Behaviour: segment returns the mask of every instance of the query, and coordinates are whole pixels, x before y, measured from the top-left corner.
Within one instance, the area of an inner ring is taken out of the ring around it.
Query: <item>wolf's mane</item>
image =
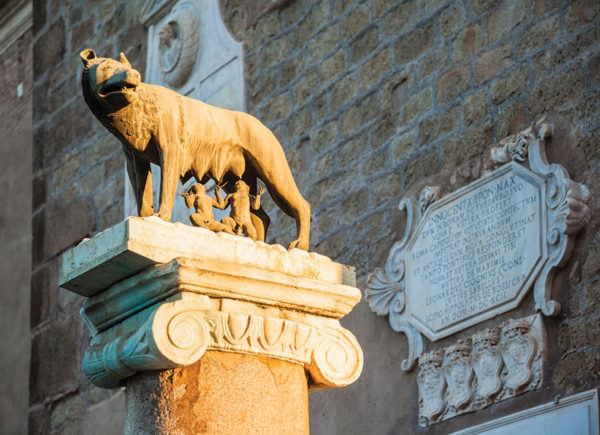
[[[148,132],[153,132],[156,130],[157,120],[159,113],[156,95],[150,88],[141,83],[137,88],[136,93],[137,98],[127,106],[126,115],[125,117],[129,125],[128,133],[137,138],[142,138],[146,136]],[[97,118],[108,130],[119,137],[120,135],[111,122],[111,112],[99,102],[90,84],[90,67],[85,67],[82,72],[81,78],[81,82],[84,99],[86,103]],[[136,116],[142,114],[144,116]]]

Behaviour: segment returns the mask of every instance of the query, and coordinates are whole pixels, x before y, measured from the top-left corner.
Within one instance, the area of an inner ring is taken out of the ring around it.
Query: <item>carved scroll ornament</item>
[[[551,297],[554,272],[570,258],[575,235],[584,225],[588,211],[589,192],[585,186],[572,180],[562,165],[548,163],[545,153],[545,142],[553,135],[552,125],[542,120],[532,127],[501,142],[500,146],[491,150],[492,160],[501,167],[440,200],[437,188],[427,187],[420,195],[418,203],[409,198],[402,199],[398,208],[407,214],[406,228],[402,239],[393,245],[384,268],[377,268],[367,277],[365,296],[372,310],[379,315],[388,315],[392,329],[407,334],[409,354],[400,367],[405,371],[412,371],[423,349],[422,333],[434,341],[516,307],[532,286],[534,292],[535,308],[547,316],[556,316],[560,311],[560,304]],[[491,210],[503,209],[504,214],[472,215],[450,221],[459,231],[436,226],[431,217],[440,222],[454,211],[461,208],[468,209],[469,204],[479,214],[484,206]],[[450,247],[446,256],[426,251],[430,247],[423,240],[436,232],[440,240],[447,240]],[[477,261],[472,259],[474,245],[469,240],[490,241],[490,234],[497,234],[498,244],[502,243],[505,249],[479,245]],[[474,283],[472,290],[490,288],[483,301],[473,302],[478,293],[468,293],[467,278],[475,276],[485,284]],[[520,225],[520,221],[524,222],[522,229],[513,231],[522,239],[517,246],[509,234],[502,234],[500,228]],[[491,269],[502,270],[506,276],[514,266],[513,280],[494,282]],[[502,188],[516,192],[514,201],[511,196],[502,204],[493,190]],[[488,225],[478,240],[471,222]],[[523,249],[532,255],[517,257],[501,253],[511,250],[518,252]],[[527,208],[527,215],[519,216],[519,222],[514,221],[518,207]],[[440,307],[438,312],[423,313],[426,304]],[[431,260],[424,269],[421,257],[430,255]],[[456,264],[462,260],[464,264],[449,270],[446,263]],[[492,194],[488,202],[479,199],[488,191]],[[455,285],[447,276],[462,267],[454,276]],[[418,283],[421,277],[426,277],[429,281]],[[504,216],[503,221],[493,216]]]
[[[114,338],[103,333],[96,336],[84,356],[83,369],[87,377],[96,385],[106,388],[117,388],[124,379],[141,370],[159,370],[186,366],[197,362],[207,350],[214,350],[267,356],[301,364],[305,367],[312,380],[311,389],[336,387],[348,385],[357,379],[362,369],[363,358],[361,349],[353,335],[334,321],[330,324],[303,322],[273,317],[267,317],[212,310],[206,297],[192,295],[194,297],[163,304],[138,328]]]

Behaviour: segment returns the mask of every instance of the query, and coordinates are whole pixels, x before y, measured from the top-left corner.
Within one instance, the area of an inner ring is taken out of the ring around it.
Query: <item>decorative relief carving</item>
[[[468,412],[483,408],[489,405],[540,387],[541,383],[544,343],[542,321],[540,313],[523,319],[509,320],[499,328],[482,330],[476,333],[471,338],[444,349],[440,349],[423,354],[419,358],[419,370],[417,381],[419,392],[419,425],[426,426]]]
[[[159,46],[159,64],[162,77],[167,84],[175,88],[179,88],[186,83],[192,72],[197,59],[200,55],[198,45],[198,24],[193,14],[188,9],[181,9],[177,14],[175,18],[163,25],[158,30]]]
[[[373,311],[380,315],[388,315],[391,328],[408,336],[409,356],[402,364],[403,371],[412,370],[423,349],[422,334],[435,341],[516,307],[532,286],[537,310],[547,316],[558,315],[561,305],[552,299],[552,280],[556,269],[565,264],[571,254],[575,235],[585,223],[588,213],[589,191],[584,185],[572,181],[562,165],[548,163],[545,154],[545,142],[554,134],[552,125],[543,119],[532,127],[501,142],[501,146],[491,149],[492,161],[503,165],[467,186],[440,199],[437,192],[428,187],[420,193],[418,203],[409,198],[402,199],[398,208],[408,214],[404,237],[392,246],[385,267],[375,269],[367,278],[365,296]],[[495,393],[492,378],[486,390],[477,393],[483,404]],[[485,358],[497,359],[497,355],[486,354]]]
[[[417,380],[419,395],[419,421],[422,426],[426,426],[433,422],[437,421],[437,417],[445,410],[445,405],[444,396],[446,384],[446,380],[441,366],[444,359],[444,352],[439,350],[426,353],[419,356],[419,372]]]
[[[211,310],[207,297],[195,297],[159,305],[142,326],[132,332],[113,337],[111,330],[98,334],[84,356],[83,369],[90,380],[97,385],[106,388],[118,387],[122,380],[141,370],[159,370],[190,365],[198,361],[207,350],[213,350],[262,355],[303,364],[313,380],[313,388],[328,388],[348,385],[357,379],[362,369],[363,358],[361,350],[354,336],[335,321],[326,324],[315,321],[299,322],[281,318],[242,314]]]
[[[441,188],[438,186],[427,186],[420,192],[418,201],[421,214],[434,202],[440,197]]]
[[[505,324],[502,329],[503,340],[500,345],[501,353],[505,369],[504,374],[504,385],[505,395],[512,396],[516,394],[523,388],[531,382],[533,377],[533,371],[531,366],[536,350],[536,343],[527,333],[531,327],[525,319],[520,319]]]
[[[446,402],[448,406],[448,413],[454,415],[459,414],[461,410],[471,401],[471,384],[473,376],[473,370],[470,359],[471,345],[471,340],[464,341],[460,340],[456,345],[451,346],[445,350],[445,354],[443,368],[447,386]]]
[[[471,358],[474,372],[477,379],[477,386],[475,392],[475,406],[479,408],[485,407],[492,403],[494,397],[502,390],[501,371],[503,365],[500,351],[497,346],[500,336],[499,328],[493,328],[477,332],[473,337],[473,353]]]

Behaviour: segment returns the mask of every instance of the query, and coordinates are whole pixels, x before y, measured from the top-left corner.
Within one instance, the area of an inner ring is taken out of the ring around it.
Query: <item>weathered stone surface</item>
[[[121,435],[125,426],[126,394],[122,390],[107,398],[103,401],[95,404],[87,409],[83,418],[82,426],[87,434],[94,435]],[[109,420],[112,424],[106,424]]]
[[[469,83],[470,74],[468,65],[464,66],[458,67],[449,71],[441,76],[438,81],[438,85],[437,98],[438,104],[443,104],[452,101],[458,97],[470,87],[470,81]]]
[[[543,113],[550,110],[554,110],[569,103],[577,98],[581,93],[584,87],[584,81],[583,72],[580,65],[574,65],[569,70],[558,72],[541,80],[537,80],[534,89],[532,90],[527,104],[531,112],[532,116],[538,116]]]
[[[340,74],[346,70],[346,50],[340,49],[329,58],[324,61],[320,67],[320,74],[321,82],[325,83],[335,78]]]
[[[559,19],[558,15],[554,15],[539,23],[525,33],[518,46],[519,55],[523,55],[530,51],[547,44],[554,40],[557,36],[559,32]]]
[[[65,23],[63,18],[58,18],[37,41],[35,45],[34,56],[34,75],[40,76],[50,69],[63,58],[66,52],[66,36]]]
[[[483,122],[472,127],[464,132],[462,138],[459,142],[451,141],[445,142],[443,148],[445,165],[448,167],[454,167],[463,162],[467,161],[487,149],[493,140],[493,122],[487,120]]]
[[[31,351],[32,355],[30,373],[30,403],[40,403],[48,393],[54,395],[75,390],[78,384],[81,371],[81,357],[89,339],[89,335],[82,321],[73,311],[73,315],[52,323],[48,328],[32,338]]]
[[[125,426],[126,433],[171,433],[192,434],[204,432],[213,434],[250,433],[278,434],[285,433],[308,433],[308,393],[303,368],[299,365],[283,361],[271,360],[263,357],[210,351],[197,363],[188,367],[157,373],[138,374],[127,382],[127,418]]]
[[[428,50],[433,43],[434,37],[434,33],[433,22],[422,24],[414,31],[408,33],[399,39],[395,46],[397,62],[401,64],[409,62]]]
[[[405,185],[410,185],[419,179],[433,174],[440,169],[439,157],[436,149],[429,149],[416,156],[414,160],[404,168],[404,181]]]
[[[440,26],[442,35],[446,37],[460,29],[464,26],[466,16],[466,12],[464,7],[461,3],[457,3],[452,5],[441,12],[440,17]]]
[[[463,122],[465,126],[469,125],[485,116],[488,112],[488,88],[483,88],[465,99],[465,102],[463,106]]]
[[[52,182],[52,193],[56,194],[61,191],[70,184],[73,180],[80,173],[82,165],[82,153],[78,152],[70,155],[68,154],[62,157],[58,164],[58,167],[53,171]]]
[[[566,18],[566,26],[569,31],[571,31],[593,20],[600,10],[600,5],[596,2],[592,0],[578,0],[569,6]]]
[[[332,52],[335,47],[339,44],[338,31],[337,27],[332,26],[323,30],[314,37],[308,42],[308,62],[311,64],[318,60],[328,53]]]
[[[506,44],[487,52],[483,53],[475,60],[474,69],[474,78],[476,83],[481,83],[489,80],[498,74],[503,68],[507,68],[512,63],[510,59],[512,52],[511,44]]]
[[[414,144],[416,140],[416,133],[415,129],[410,131],[406,132],[399,136],[396,136],[392,141],[390,145],[391,150],[394,161],[400,161],[404,159],[410,153],[413,148]]]
[[[404,107],[403,112],[403,123],[409,123],[421,115],[427,112],[431,108],[432,102],[432,92],[431,87],[427,87],[410,97],[407,101]]]
[[[370,27],[357,37],[350,43],[350,47],[352,56],[352,62],[358,62],[368,55],[369,53],[373,51],[378,44],[379,33],[377,27]]]
[[[39,249],[35,249],[33,256],[34,265],[39,264],[43,261],[49,259],[70,246],[78,242],[85,237],[91,234],[95,225],[92,213],[92,209],[89,201],[83,198],[67,198],[55,202],[48,207],[34,219],[33,223],[34,245]],[[58,232],[53,229],[60,225],[65,230]]]
[[[471,24],[464,29],[456,38],[453,45],[453,60],[458,63],[471,58],[475,54],[480,51],[483,45],[483,32],[481,26],[478,24]]]
[[[366,61],[361,68],[361,90],[363,91],[372,88],[381,78],[385,74],[390,70],[392,62],[392,50],[388,47],[379,52],[373,57]]]
[[[495,104],[500,104],[506,100],[511,98],[513,95],[522,93],[527,88],[529,75],[525,65],[511,72],[505,77],[498,79],[492,86],[491,91],[492,99]]]
[[[527,127],[527,118],[524,105],[522,102],[518,101],[508,107],[499,115],[497,123],[497,135],[504,137],[516,133]]]
[[[532,2],[524,0],[516,0],[512,1],[504,1],[500,7],[489,16],[487,21],[488,43],[494,42],[502,38],[523,22],[532,11]]]
[[[420,141],[421,145],[425,145],[454,130],[457,124],[459,112],[458,106],[454,106],[446,111],[430,118],[425,119],[420,125]]]
[[[383,36],[392,36],[404,30],[418,15],[418,8],[419,6],[417,0],[409,0],[395,7],[395,8],[385,15],[383,23]],[[387,0],[376,0],[375,9],[382,9],[391,5]]]
[[[362,4],[357,7],[349,14],[343,19],[340,26],[341,30],[341,36],[346,39],[351,39],[355,35],[361,32],[367,25],[370,21],[370,12],[369,8],[366,4]]]

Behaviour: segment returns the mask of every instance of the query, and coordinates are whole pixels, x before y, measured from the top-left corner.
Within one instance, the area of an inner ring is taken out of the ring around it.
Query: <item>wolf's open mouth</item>
[[[114,84],[106,85],[101,88],[99,94],[104,97],[110,94],[117,93],[122,93],[131,90],[135,89],[135,85],[130,84],[126,83],[116,83]]]

